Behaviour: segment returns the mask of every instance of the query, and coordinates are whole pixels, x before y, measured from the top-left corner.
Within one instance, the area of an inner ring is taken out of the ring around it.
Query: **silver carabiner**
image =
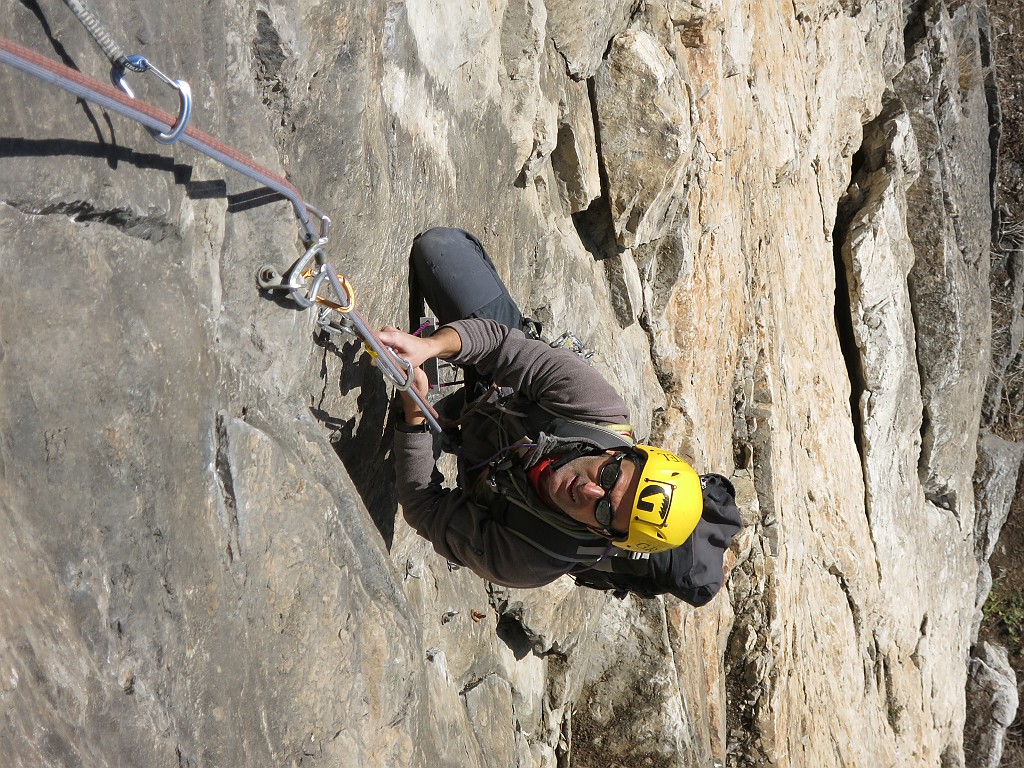
[[[290,271],[287,280],[287,286],[294,301],[303,309],[313,306],[315,302],[316,292],[311,292],[304,295],[303,274],[317,255],[322,252],[327,242],[326,238],[322,238],[308,248],[308,249]],[[322,275],[318,278],[322,283]],[[318,285],[315,280],[314,286]]]
[[[392,362],[405,371],[405,378],[404,382],[398,380],[393,373],[383,368],[382,373],[390,380],[397,390],[407,392],[414,383],[414,367],[412,363],[406,360],[397,354],[393,354]]]
[[[191,115],[192,105],[192,96],[190,87],[186,81],[176,80],[172,84],[179,93],[180,107],[179,114],[171,130],[167,133],[152,131],[153,138],[161,143],[171,144],[179,140],[186,130]]]
[[[320,211],[315,207],[305,202],[306,211],[316,217],[320,220],[320,228],[319,239],[325,242],[329,239],[331,219]],[[310,231],[311,240],[306,240],[307,244],[316,237],[312,237],[313,233]]]
[[[133,72],[140,73],[147,71],[150,67],[148,60],[144,57],[139,55],[124,56],[121,64],[114,64],[111,69],[110,74],[110,80],[113,85],[121,90],[134,100],[135,94],[125,80],[126,69],[131,69]]]
[[[168,133],[151,130],[152,137],[160,143],[169,144],[178,141],[185,131],[191,115],[193,100],[189,84],[183,80],[173,80],[153,65],[144,56],[135,55],[124,58],[128,63],[128,67],[137,72],[151,72],[168,85],[175,89],[179,96],[179,114]],[[113,66],[110,74],[111,82],[126,93],[130,97],[134,99],[135,95],[125,80],[125,68],[118,66]]]

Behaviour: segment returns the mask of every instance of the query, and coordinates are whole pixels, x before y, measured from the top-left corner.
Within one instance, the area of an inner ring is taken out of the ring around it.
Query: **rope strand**
[[[130,66],[122,48],[117,44],[88,6],[80,0],[65,0],[65,3],[92,36],[97,44],[112,64],[122,68],[130,68],[138,72],[144,71]]]

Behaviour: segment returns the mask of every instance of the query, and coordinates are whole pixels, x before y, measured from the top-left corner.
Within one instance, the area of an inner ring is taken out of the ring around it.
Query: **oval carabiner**
[[[193,100],[189,84],[183,80],[173,80],[148,61],[143,55],[124,56],[119,64],[113,66],[110,73],[110,79],[113,85],[119,88],[134,100],[135,95],[125,80],[125,70],[130,69],[136,73],[150,72],[179,93],[179,115],[167,133],[154,130],[149,131],[154,139],[161,143],[170,144],[179,140],[186,130],[191,115]]]
[[[392,362],[405,371],[406,376],[404,382],[398,380],[396,376],[385,368],[381,369],[386,378],[390,380],[397,390],[404,392],[408,391],[414,382],[414,366],[408,361],[394,353]]]
[[[193,100],[190,87],[186,81],[176,80],[170,84],[179,92],[180,108],[178,116],[170,131],[166,133],[154,131],[151,132],[155,140],[164,144],[171,144],[179,140],[186,130],[191,114]]]
[[[315,301],[310,299],[310,294],[303,294],[305,275],[310,264],[317,255],[322,252],[327,241],[322,239],[311,245],[290,271],[287,278],[287,286],[293,299],[300,308],[305,309],[314,305]]]
[[[319,266],[318,272],[310,289],[307,293],[307,297],[324,308],[344,314],[351,312],[355,309],[355,295],[354,290],[345,276],[333,272],[329,264]],[[319,295],[325,281],[326,280],[342,303]]]
[[[356,299],[354,290],[350,283],[345,276],[335,272],[333,268],[329,263],[325,263],[323,267],[327,272],[327,276],[336,295],[342,303],[331,308],[344,314],[352,311],[355,307],[355,303]]]

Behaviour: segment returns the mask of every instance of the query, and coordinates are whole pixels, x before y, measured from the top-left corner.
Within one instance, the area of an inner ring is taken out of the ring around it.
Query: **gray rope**
[[[92,36],[112,64],[122,70],[127,69],[137,72],[144,72],[145,68],[132,63],[122,49],[114,40],[99,21],[93,12],[80,0],[65,0],[66,4]]]

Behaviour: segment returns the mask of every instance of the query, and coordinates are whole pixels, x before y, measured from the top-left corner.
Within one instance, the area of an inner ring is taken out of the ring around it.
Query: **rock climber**
[[[426,339],[388,326],[379,332],[380,340],[415,366],[415,389],[425,396],[428,378],[420,366],[437,357],[463,369],[463,389],[437,406],[457,424],[458,487],[446,489],[435,462],[439,454],[423,413],[413,398],[402,392],[402,417],[396,420],[394,448],[398,497],[408,523],[446,559],[500,585],[536,588],[569,573],[580,585],[643,596],[671,593],[694,605],[706,604],[723,585],[723,555],[741,524],[730,481],[717,474],[699,476],[682,458],[668,451],[634,441],[624,400],[591,365],[569,349],[555,348],[538,338],[538,325],[523,316],[478,239],[461,229],[433,228],[415,237],[410,256],[410,318],[417,324],[424,298],[443,326]]]

